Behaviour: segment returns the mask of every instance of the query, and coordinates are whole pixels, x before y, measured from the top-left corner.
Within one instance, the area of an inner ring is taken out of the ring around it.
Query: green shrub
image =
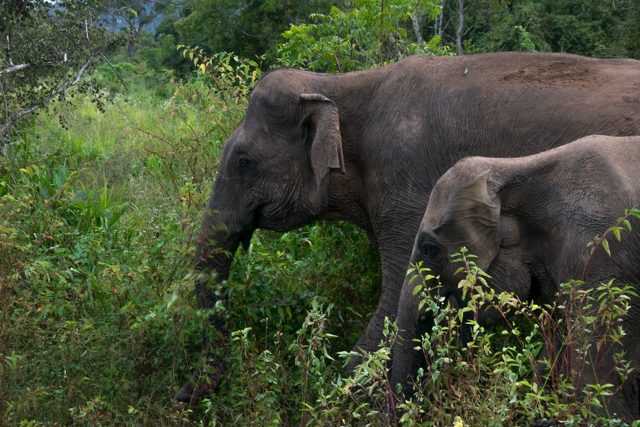
[[[432,312],[435,322],[434,330],[418,340],[427,364],[427,370],[420,370],[414,389],[418,397],[418,402],[406,402],[399,405],[405,412],[400,421],[404,423],[418,421],[423,425],[449,425],[459,421],[469,425],[528,425],[539,419],[556,419],[567,425],[598,425],[623,426],[623,422],[602,415],[601,409],[609,398],[621,388],[614,389],[609,378],[592,378],[586,383],[581,378],[612,356],[615,372],[623,382],[632,370],[623,353],[614,353],[624,333],[619,322],[629,308],[629,295],[637,296],[632,286],[614,286],[614,280],[586,290],[579,279],[562,285],[555,304],[542,306],[522,302],[509,293],[497,294],[487,286],[491,279],[476,266],[464,247],[460,253],[452,255],[454,262],[460,262],[467,276],[460,284],[469,298],[469,306],[460,310],[443,306],[444,300],[434,300],[427,295],[427,280],[433,279],[428,270],[416,265],[409,272],[418,271],[423,280],[414,287],[422,296],[421,306]],[[507,326],[498,333],[492,328],[486,330],[477,323],[477,314],[482,304],[489,304],[501,313]],[[627,218],[632,215],[640,217],[640,212],[635,208],[625,212],[624,216],[601,237],[596,236],[593,250],[585,265],[585,270],[593,253],[600,244],[609,253],[606,236],[612,233],[619,239],[622,223],[631,229]],[[472,335],[469,345],[463,349],[458,346],[460,331],[467,311],[476,317],[469,323]],[[530,332],[524,334],[508,314],[515,311],[531,325]],[[549,354],[540,358],[541,349],[546,348]],[[493,351],[497,341],[501,351]],[[419,402],[428,402],[424,408]],[[418,414],[425,412],[425,419]]]
[[[449,54],[449,48],[440,46],[440,37],[436,36],[427,41],[422,41],[422,34],[415,33],[420,26],[419,21],[422,17],[430,21],[441,13],[441,4],[435,1],[393,0],[384,2],[369,0],[357,0],[350,11],[345,11],[333,6],[329,14],[313,13],[310,17],[312,24],[291,25],[291,29],[282,34],[288,41],[278,46],[279,61],[280,65],[290,67],[303,67],[314,71],[335,72],[344,72],[370,68],[391,63],[413,54],[423,54],[444,55]],[[413,32],[406,29],[413,28]]]

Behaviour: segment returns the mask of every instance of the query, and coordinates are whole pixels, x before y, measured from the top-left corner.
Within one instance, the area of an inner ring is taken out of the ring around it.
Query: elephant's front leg
[[[394,322],[397,316],[398,304],[402,287],[407,270],[410,251],[401,252],[390,255],[380,248],[381,263],[382,271],[382,292],[378,305],[363,334],[359,339],[354,347],[353,351],[359,354],[363,352],[372,353],[380,349],[382,345],[391,345],[391,343],[387,342],[388,338],[384,336],[385,317],[389,319],[389,321]],[[347,366],[348,372],[353,373],[362,361],[362,357],[353,357]],[[409,242],[407,245],[411,249]]]

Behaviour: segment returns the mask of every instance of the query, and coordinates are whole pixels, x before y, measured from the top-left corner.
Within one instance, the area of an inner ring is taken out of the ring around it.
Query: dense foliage
[[[171,99],[117,96],[102,114],[84,97],[72,106],[40,115],[37,124],[10,146],[2,161],[0,195],[0,288],[0,387],[3,391],[0,412],[11,425],[27,419],[36,422],[136,422],[153,424],[160,419],[191,418],[190,414],[176,414],[164,408],[178,383],[182,383],[198,361],[201,313],[195,304],[190,276],[196,234],[223,143],[245,113],[247,90],[261,75],[255,64],[224,55],[200,62],[199,77],[187,84],[174,81]],[[255,349],[273,346],[277,340],[289,347],[315,299],[334,305],[330,331],[342,337],[338,348],[346,350],[365,322],[379,289],[378,259],[365,237],[352,228],[315,224],[293,234],[257,233],[247,254],[239,258],[232,272],[229,309],[237,327],[254,329],[243,341],[251,349],[244,357],[253,357]],[[216,410],[224,414],[253,390],[244,383],[234,383],[234,375],[227,386],[235,390]],[[66,114],[67,130],[58,127],[58,114]],[[278,364],[293,363],[294,355],[289,351]],[[294,374],[289,391],[294,394],[300,377]],[[288,405],[285,394],[276,396],[281,405]],[[239,353],[237,370],[246,368]]]
[[[111,52],[118,43],[122,43],[122,37],[107,30],[98,10],[99,2],[90,0],[80,2],[63,0],[56,2],[41,0],[8,0],[0,3],[0,145],[10,140],[15,131],[24,125],[25,120],[31,119],[31,114],[53,98],[64,99],[69,88],[77,85],[75,93],[81,92],[97,94],[97,90],[83,76],[88,69]]]
[[[279,46],[278,51],[280,65],[291,67],[304,67],[315,71],[336,72],[345,72],[374,67],[390,63],[412,54],[428,54],[441,55],[449,53],[447,48],[439,46],[440,38],[435,37],[425,42],[422,37],[420,16],[424,16],[430,21],[440,14],[440,8],[435,1],[411,0],[393,0],[385,2],[374,0],[354,0],[352,9],[345,12],[333,6],[329,14],[315,13],[309,16],[314,23],[308,24],[294,25],[282,35],[288,40]]]
[[[362,56],[368,59],[362,66],[373,66],[397,57],[398,51],[411,44],[435,39],[439,49],[446,47],[456,53],[459,38],[462,53],[524,50],[559,51],[592,56],[616,56],[638,58],[640,42],[639,18],[640,4],[637,0],[515,0],[509,1],[487,0],[380,0],[312,1],[288,0],[284,2],[261,0],[251,2],[223,0],[186,0],[183,4],[190,9],[181,9],[171,19],[168,14],[164,20],[173,20],[173,30],[167,25],[158,33],[167,35],[172,31],[181,43],[201,46],[212,52],[231,51],[243,57],[252,58],[266,54],[266,66],[275,63],[283,54],[276,52],[276,46],[294,43],[305,61],[309,55],[309,46],[303,39],[323,37],[326,46],[331,46],[330,52],[315,51],[317,57],[325,56],[329,69],[336,69],[336,63],[351,59],[362,62]],[[326,54],[332,52],[346,57],[337,59]],[[289,51],[286,63],[296,64]]]
[[[191,8],[191,12],[183,18],[176,22],[175,26],[180,34],[191,39],[201,46],[205,46],[214,52],[225,51],[236,52],[244,57],[251,58],[265,54],[273,61],[273,51],[277,43],[281,38],[281,33],[287,30],[291,24],[296,24],[306,20],[311,13],[327,10],[336,1],[332,0],[316,0],[312,1],[292,0],[264,0],[248,2],[243,0],[188,0],[185,4]]]
[[[640,5],[637,1],[561,0],[545,0],[539,1],[517,0],[506,2],[479,0],[469,4],[466,14],[463,42],[465,53],[480,52],[526,50],[565,52],[583,55],[602,57],[606,56],[640,58],[638,24]],[[454,4],[448,4],[440,21],[444,39],[450,41],[455,39],[453,29],[445,23],[457,22],[453,15],[457,13]],[[527,48],[527,36],[532,44]]]
[[[315,1],[270,1],[174,0],[163,2],[151,33],[141,24],[151,9],[134,9],[154,2],[114,1],[128,27],[138,25],[133,58],[128,43],[134,35],[101,27],[91,2],[57,2],[78,12],[64,16],[50,2],[5,1],[1,32],[11,33],[11,48],[0,52],[0,70],[19,62],[33,65],[1,76],[3,119],[33,103],[43,106],[30,120],[17,122],[0,156],[0,419],[7,425],[190,424],[217,425],[525,425],[541,418],[557,418],[569,425],[622,425],[618,420],[597,420],[597,407],[613,391],[603,383],[582,390],[574,380],[579,374],[552,360],[543,359],[552,375],[542,378],[535,362],[543,342],[557,342],[555,308],[523,305],[506,295],[500,300],[524,314],[501,329],[473,328],[475,339],[467,351],[458,347],[458,332],[463,315],[426,298],[439,323],[419,344],[430,363],[416,388],[423,401],[395,402],[387,419],[381,416],[393,391],[388,383],[389,346],[366,358],[354,376],[347,376],[343,364],[376,305],[381,283],[378,255],[363,232],[348,224],[317,223],[286,233],[256,231],[248,251],[240,250],[230,272],[228,314],[233,331],[228,372],[218,394],[195,409],[175,412],[167,404],[198,363],[201,325],[208,314],[196,307],[191,270],[197,231],[225,140],[243,118],[249,92],[266,68],[279,64],[336,72],[379,66],[412,54],[452,54],[457,50],[458,1],[391,0]],[[463,1],[464,25],[460,42],[465,53],[496,50],[563,50],[590,55],[637,56],[638,39],[636,23],[637,2],[513,1]],[[570,303],[573,329],[561,339],[579,352],[589,349],[591,325],[603,321],[612,326],[626,312],[629,289],[612,281],[585,293],[578,282],[564,286],[561,295]],[[48,96],[97,51],[109,58],[83,77],[85,86],[69,88],[67,100]],[[461,255],[474,305],[487,300],[476,284],[485,279],[467,255]],[[621,335],[613,326],[604,335],[603,352]],[[603,308],[597,318],[585,311],[591,303]],[[73,47],[79,54],[50,67]],[[387,343],[395,341],[394,325],[386,325]],[[101,105],[93,102],[95,93],[110,101]],[[620,375],[628,374],[623,357],[619,362]],[[120,49],[106,56],[107,48],[119,43]],[[626,212],[632,220],[638,210]]]

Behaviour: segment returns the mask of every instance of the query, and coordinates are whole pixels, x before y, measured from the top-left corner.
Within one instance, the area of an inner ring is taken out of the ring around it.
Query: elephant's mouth
[[[251,239],[254,232],[259,226],[262,215],[262,210],[265,205],[258,205],[254,207],[250,207],[248,215],[247,214],[248,219],[239,235],[240,241],[245,251],[248,251]]]
[[[466,308],[470,299],[468,293],[464,299],[463,296],[463,290],[458,288],[456,289],[449,289],[444,292],[444,303],[445,305],[450,297],[455,300],[459,310]],[[471,326],[467,323],[474,318],[472,311],[467,311],[463,314],[462,325],[460,332],[461,342],[462,348],[466,347],[471,340]]]
[[[249,249],[250,242],[254,231],[254,229],[246,229],[248,230],[243,230],[240,235],[240,241],[245,251],[248,251]]]

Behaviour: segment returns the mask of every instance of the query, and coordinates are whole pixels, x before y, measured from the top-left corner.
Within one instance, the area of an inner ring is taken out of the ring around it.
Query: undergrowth
[[[113,424],[148,425],[202,422],[244,423],[243,414],[257,414],[253,403],[265,390],[234,382],[237,377],[274,382],[267,374],[248,373],[244,357],[258,357],[254,363],[271,366],[287,380],[268,403],[281,419],[300,422],[303,410],[296,402],[301,381],[290,345],[297,341],[296,331],[302,327],[315,298],[334,307],[327,327],[336,338],[335,349],[349,349],[358,332],[366,325],[380,287],[378,257],[365,235],[351,226],[318,223],[290,233],[256,232],[248,252],[240,252],[231,272],[229,310],[236,329],[249,331],[232,346],[235,374],[229,376],[225,398],[190,412],[176,413],[167,407],[170,398],[198,364],[201,326],[206,315],[197,309],[191,276],[196,236],[224,142],[243,117],[251,78],[239,86],[233,57],[221,55],[218,62],[207,62],[213,71],[199,72],[191,82],[171,81],[168,99],[116,95],[100,112],[90,100],[78,99],[68,108],[51,108],[5,150],[0,160],[0,388],[0,417],[6,425],[75,424]],[[258,69],[247,61],[245,70],[253,74]],[[225,96],[218,96],[222,84],[228,89]],[[330,369],[342,372],[338,361]]]
[[[170,409],[170,399],[199,363],[201,326],[209,314],[198,309],[193,289],[192,268],[196,236],[224,142],[243,118],[249,90],[259,77],[258,64],[222,54],[206,59],[201,51],[182,48],[199,69],[190,83],[168,78],[170,98],[118,95],[100,111],[88,100],[78,99],[68,109],[49,109],[11,145],[4,148],[0,161],[0,418],[7,425],[389,425],[523,425],[535,415],[580,414],[571,401],[559,401],[536,379],[533,367],[540,345],[541,323],[525,329],[513,326],[496,333],[473,326],[473,351],[461,351],[456,343],[461,316],[453,309],[426,299],[439,323],[421,344],[431,367],[421,375],[417,401],[401,402],[389,412],[391,349],[396,333],[393,323],[385,323],[385,343],[375,354],[366,355],[353,377],[343,370],[353,345],[374,310],[381,284],[378,255],[363,232],[348,224],[315,223],[288,233],[256,231],[248,250],[237,253],[228,282],[228,313],[233,329],[228,368],[219,392],[194,409],[177,412]],[[619,307],[625,290],[603,284],[612,297],[612,307]],[[567,286],[563,292],[575,292],[578,286]],[[475,271],[470,263],[466,265],[471,278]]]

